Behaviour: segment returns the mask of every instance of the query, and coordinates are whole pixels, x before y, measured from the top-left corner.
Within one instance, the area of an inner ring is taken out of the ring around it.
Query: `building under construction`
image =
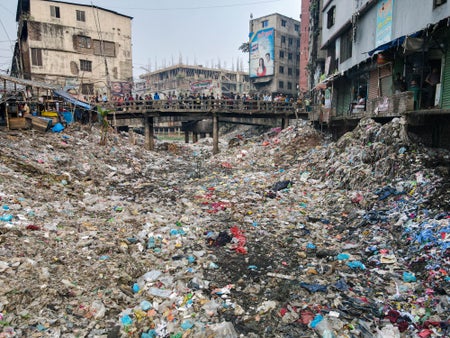
[[[249,80],[248,73],[241,71],[235,71],[222,69],[206,68],[200,65],[190,65],[179,64],[144,74],[140,76],[142,81],[135,86],[136,93],[142,95],[158,93],[168,96],[180,95],[187,96],[198,93],[202,94],[218,96],[236,94],[242,95],[252,93],[253,88]]]

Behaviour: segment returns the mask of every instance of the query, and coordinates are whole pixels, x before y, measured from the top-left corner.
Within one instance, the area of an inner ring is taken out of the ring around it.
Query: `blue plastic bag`
[[[64,126],[60,123],[56,123],[58,124],[54,124],[56,125],[52,127],[52,131],[55,133],[58,133],[64,130]]]

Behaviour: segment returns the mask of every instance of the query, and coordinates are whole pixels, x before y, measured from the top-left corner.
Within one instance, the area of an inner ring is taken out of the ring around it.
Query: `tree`
[[[97,109],[101,119],[100,124],[101,122],[101,134],[100,145],[106,145],[107,141],[107,135],[109,127],[109,122],[108,124],[107,116],[110,111],[110,110],[102,108],[103,107],[98,106]]]
[[[240,47],[238,49],[242,51],[242,53],[249,53],[250,49],[250,44],[249,42],[246,42],[242,43]]]

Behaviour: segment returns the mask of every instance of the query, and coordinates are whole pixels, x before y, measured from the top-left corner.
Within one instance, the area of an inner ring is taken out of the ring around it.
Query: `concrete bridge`
[[[219,153],[219,122],[237,123],[242,124],[273,125],[280,123],[282,128],[288,127],[289,119],[302,118],[308,119],[308,114],[293,102],[273,102],[254,100],[247,101],[235,100],[220,100],[209,99],[198,101],[194,100],[172,101],[167,100],[149,101],[132,101],[124,103],[113,102],[107,103],[102,107],[111,110],[107,117],[112,126],[116,127],[134,125],[138,123],[144,126],[146,149],[154,150],[154,131],[155,119],[171,118],[171,121],[181,121],[186,141],[189,142],[189,133],[193,132],[195,142],[197,133],[212,133],[214,154]]]

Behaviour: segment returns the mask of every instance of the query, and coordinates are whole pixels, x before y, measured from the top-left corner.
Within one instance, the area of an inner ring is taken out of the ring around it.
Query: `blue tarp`
[[[419,35],[419,32],[416,32],[416,33],[409,35],[402,36],[386,43],[378,46],[374,49],[368,52],[368,55],[371,56],[376,52],[380,52],[394,47],[401,46],[407,37],[415,37]]]
[[[93,108],[88,103],[78,100],[68,93],[62,90],[55,90],[54,93],[56,95],[73,104],[77,106],[81,107],[85,109],[91,110]]]

